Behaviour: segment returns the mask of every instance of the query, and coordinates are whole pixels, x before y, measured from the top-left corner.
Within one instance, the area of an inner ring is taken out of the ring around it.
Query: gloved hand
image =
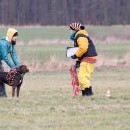
[[[13,69],[12,67],[10,71],[13,72],[11,71],[16,72],[17,72],[16,67],[13,67]]]
[[[76,59],[77,57],[78,56],[74,55],[70,57],[73,59]]]
[[[81,67],[80,66],[81,61],[80,63],[80,61],[76,61],[75,66],[77,68]]]

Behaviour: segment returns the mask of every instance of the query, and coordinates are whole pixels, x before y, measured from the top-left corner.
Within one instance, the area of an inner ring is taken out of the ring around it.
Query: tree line
[[[72,22],[80,22],[84,24],[97,25],[103,25],[124,24],[130,24],[130,0],[0,0],[0,24],[3,25],[67,25]]]

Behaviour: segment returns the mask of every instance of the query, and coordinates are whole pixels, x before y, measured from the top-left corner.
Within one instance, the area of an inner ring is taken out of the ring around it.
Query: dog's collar
[[[20,75],[21,78],[23,78],[25,74],[24,73],[20,74],[17,70],[17,74]]]

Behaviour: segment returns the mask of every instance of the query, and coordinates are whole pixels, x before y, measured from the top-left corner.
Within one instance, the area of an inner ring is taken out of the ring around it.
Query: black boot
[[[85,96],[92,96],[93,94],[91,85],[89,88],[85,88]]]
[[[82,96],[87,96],[85,94],[85,90],[82,90]]]
[[[89,91],[90,91],[90,95],[93,95],[92,86],[90,86]]]
[[[0,97],[7,97],[6,93],[0,93]]]
[[[85,88],[85,96],[90,96],[90,88]]]
[[[0,97],[7,97],[5,87],[3,83],[1,86],[0,84]]]

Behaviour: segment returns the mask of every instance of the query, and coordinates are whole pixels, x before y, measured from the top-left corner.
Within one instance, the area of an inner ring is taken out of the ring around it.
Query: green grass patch
[[[8,95],[8,99],[0,99],[0,120],[1,118],[0,125],[0,129],[5,130],[27,130],[25,129],[32,130],[76,130],[85,130],[83,129],[94,130],[126,130],[130,129],[130,124],[129,126],[130,118],[130,106],[129,104],[130,100],[129,96],[130,90],[129,86],[130,70],[116,70],[100,71],[96,70],[92,78],[92,82],[94,93],[94,97],[82,97],[81,94],[77,97],[74,98],[72,95],[72,88],[70,84],[70,77],[69,73],[65,72],[36,73],[26,75],[24,83],[22,89],[21,87],[21,92],[20,99],[11,99],[11,88],[7,87]],[[105,95],[108,88],[111,92],[111,98],[107,98]]]
[[[50,57],[52,57],[53,56],[60,59],[67,59],[66,56],[66,49],[67,45],[35,45],[31,46],[27,45],[28,46],[18,46],[18,50],[21,60],[31,60],[46,61],[50,59]]]
[[[16,46],[18,47],[18,51],[21,61],[27,60],[28,61],[33,60],[37,60],[42,62],[43,60],[43,62],[48,60],[49,59],[53,56],[59,59],[64,60],[69,60],[69,58],[66,58],[66,47],[68,46],[72,46],[72,44],[65,45],[61,44],[62,45],[56,44],[53,45],[49,44],[47,45],[32,45]],[[124,57],[127,52],[129,52],[130,44],[101,44],[97,43],[99,44],[95,44],[95,45],[97,49],[98,54],[101,55],[105,56],[107,58],[119,58],[119,59]]]
[[[130,52],[129,47],[130,49],[130,44],[123,44],[121,43],[117,44],[111,43],[113,44],[96,44],[96,46],[98,53],[99,54],[103,55],[109,58],[120,58],[118,59],[122,58],[123,58],[123,57],[126,53]]]
[[[18,30],[19,34],[19,40],[28,43],[26,42],[32,41],[36,39],[40,39],[42,40],[47,39],[51,40],[56,39],[69,39],[70,31],[68,26],[61,27],[51,26],[46,27],[42,26],[34,26],[26,27],[20,26],[22,27],[13,27],[16,28]],[[125,26],[121,26],[121,25],[119,26],[86,26],[86,28],[91,36],[102,39],[108,36],[115,36],[121,38],[125,38],[129,37],[130,30],[130,26],[129,25]],[[1,27],[0,32],[0,37],[1,37],[6,34],[8,27]]]

